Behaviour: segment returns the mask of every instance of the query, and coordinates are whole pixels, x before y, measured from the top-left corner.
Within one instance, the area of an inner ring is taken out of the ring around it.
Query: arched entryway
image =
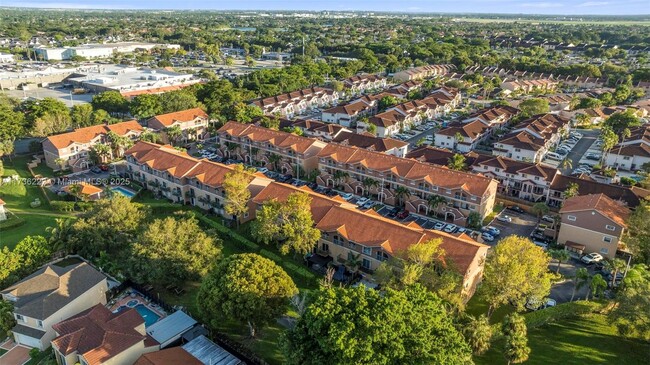
[[[424,204],[419,204],[418,206],[417,213],[420,214],[427,215],[428,213],[428,206]]]
[[[455,220],[455,214],[450,212],[447,212],[445,215],[445,221],[450,222],[454,222]]]

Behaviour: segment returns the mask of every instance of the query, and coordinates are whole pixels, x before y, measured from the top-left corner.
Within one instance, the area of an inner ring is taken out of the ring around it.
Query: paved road
[[[571,259],[569,262],[561,264],[560,268],[560,272],[568,279],[564,282],[554,285],[551,289],[549,297],[556,300],[558,304],[569,302],[571,298],[574,288],[574,283],[572,279],[577,269],[582,267],[586,267],[592,276],[594,273],[594,266],[588,266],[577,260]],[[584,299],[589,291],[588,285],[583,285],[583,287],[577,290],[573,300]],[[557,262],[553,261],[549,267],[554,273],[557,269]]]
[[[600,130],[578,130],[579,133],[583,134],[583,138],[581,138],[575,146],[567,156],[567,157],[571,162],[573,168],[561,168],[561,164],[558,168],[560,168],[562,174],[569,175],[573,169],[577,168],[581,159],[600,134]]]

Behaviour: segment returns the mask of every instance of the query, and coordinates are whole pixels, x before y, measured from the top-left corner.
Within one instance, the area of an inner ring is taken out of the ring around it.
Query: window
[[[362,262],[362,266],[367,269],[370,269],[371,268],[371,264],[369,259],[363,258]]]
[[[606,236],[604,236],[603,239],[603,241],[607,243],[611,243],[612,241],[612,237]]]
[[[567,218],[567,220],[572,221],[576,221],[576,217],[572,215],[568,215]]]
[[[370,256],[372,255],[372,248],[367,247],[363,247],[363,251],[362,249],[363,254]]]
[[[600,251],[601,254],[607,255],[608,253],[608,248],[601,248]]]
[[[38,319],[37,324],[39,328],[43,328],[43,323],[40,319],[39,321]]]
[[[615,226],[607,225],[606,224],[605,228],[610,231],[615,231],[616,227]]]

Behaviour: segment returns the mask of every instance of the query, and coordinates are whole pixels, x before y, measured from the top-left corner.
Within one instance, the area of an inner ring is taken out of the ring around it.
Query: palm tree
[[[350,271],[354,273],[360,268],[362,263],[361,260],[360,255],[362,254],[354,254],[350,252],[346,261],[345,260],[345,265]]]
[[[333,177],[335,181],[337,186],[341,187],[343,183],[349,176],[349,175],[347,172],[339,170],[338,170],[334,172]]]
[[[174,126],[163,129],[169,139],[170,143],[173,145],[179,139],[182,134],[182,130],[181,129],[178,125],[174,125]]]
[[[430,212],[436,209],[439,205],[444,204],[447,202],[446,198],[436,194],[428,196],[427,199],[427,203]]]
[[[56,225],[52,227],[47,227],[46,230],[50,235],[48,238],[48,243],[51,251],[54,253],[61,251],[66,252],[68,243],[73,233],[72,225],[74,220],[61,218],[56,218],[55,221]]]
[[[554,259],[558,261],[557,262],[556,273],[559,273],[560,267],[562,262],[567,262],[570,258],[569,252],[563,249],[554,249],[548,251],[549,255]]]
[[[592,292],[594,297],[599,297],[603,290],[607,287],[607,283],[603,278],[601,274],[595,274],[592,278],[591,282],[589,286],[590,291],[587,293],[586,300],[589,300],[589,294]]]
[[[375,188],[379,186],[379,181],[368,177],[367,177],[362,180],[362,185],[366,194],[366,196],[370,196],[370,190],[373,186]]]
[[[578,192],[579,187],[577,183],[571,182],[567,187],[564,192],[564,196],[565,200],[575,196],[579,195],[579,190]]]
[[[540,202],[535,204],[534,204],[532,208],[532,212],[536,214],[539,222],[541,221],[541,217],[549,212],[549,207],[544,203]]]
[[[626,268],[627,264],[624,260],[617,258],[613,258],[615,259],[610,259],[606,261],[604,267],[612,273],[611,277],[611,284],[610,282],[611,287],[614,287],[616,279],[617,274],[622,271]]]
[[[458,147],[457,149],[459,143],[464,140],[464,138],[460,132],[456,132],[456,133],[454,136],[454,142],[455,142],[454,146],[454,150],[458,151]]]
[[[578,268],[575,274],[573,279],[574,281],[574,285],[570,302],[572,302],[574,298],[576,291],[586,284],[590,277],[590,275],[587,269],[585,268]]]
[[[466,167],[465,158],[466,157],[461,154],[455,153],[448,161],[448,166],[451,170],[460,171],[464,170]]]
[[[395,190],[394,194],[399,206],[404,206],[407,198],[411,197],[411,191],[408,189],[402,186],[398,186]]]
[[[282,159],[282,157],[280,155],[272,153],[268,158],[269,163],[271,163],[274,171],[278,171],[278,164]]]
[[[54,160],[55,164],[59,166],[60,170],[64,170],[64,168],[66,164],[66,160],[61,158],[58,158]]]
[[[566,159],[565,157],[561,163],[561,168],[566,169],[572,169],[573,165],[572,164],[571,158],[570,160],[567,156]]]
[[[112,152],[110,146],[106,144],[100,143],[95,145],[91,148],[91,151],[94,156],[94,158],[92,158],[96,164],[104,161],[105,158],[109,158],[111,156]]]
[[[114,132],[110,131],[108,134],[108,139],[110,140],[113,150],[114,156],[122,156],[123,152],[132,146],[133,142],[128,138],[124,136],[119,135]]]

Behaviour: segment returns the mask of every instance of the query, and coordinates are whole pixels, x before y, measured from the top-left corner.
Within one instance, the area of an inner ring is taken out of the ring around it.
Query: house
[[[369,90],[382,89],[386,87],[386,78],[378,75],[357,75],[341,80],[345,89],[346,89],[349,94],[354,95],[358,95],[364,93]]]
[[[86,310],[52,326],[57,335],[52,341],[52,345],[58,364],[62,365],[79,363],[90,365],[131,365],[144,353],[155,351],[159,349],[159,344],[145,333],[145,321],[135,308],[131,308],[113,313],[102,304],[98,304]]]
[[[198,359],[181,347],[173,347],[162,350],[150,352],[142,354],[138,360],[133,365],[202,365],[204,364]],[[220,363],[213,363],[216,365]]]
[[[320,185],[333,187],[337,186],[342,190],[360,195],[372,195],[381,202],[391,205],[402,206],[407,210],[421,214],[434,214],[451,222],[464,226],[471,212],[483,218],[493,210],[497,187],[497,181],[483,176],[452,170],[445,167],[436,166],[414,160],[342,145],[329,144],[318,153],[320,174],[315,181]],[[448,204],[441,204],[432,209],[426,201],[433,196],[442,196]]]
[[[17,325],[12,329],[14,340],[18,344],[43,350],[50,346],[50,342],[56,335],[53,327],[56,323],[69,318],[95,305],[107,303],[106,293],[108,289],[106,276],[84,262],[77,264],[61,267],[54,264],[43,267],[19,282],[1,291],[2,299],[11,302],[14,307],[14,315]]]
[[[0,221],[8,220],[7,219],[7,217],[5,209],[5,204],[6,204],[1,198],[0,201]]]
[[[351,127],[356,120],[364,116],[367,116],[375,114],[377,110],[377,101],[369,102],[362,100],[357,100],[350,103],[333,107],[322,111],[321,118],[324,122],[338,124],[345,127]]]
[[[461,123],[459,122],[453,123],[439,130],[434,133],[434,146],[442,148],[446,148],[465,153],[472,151],[478,144],[486,139],[491,133],[491,128],[477,120],[467,123]]]
[[[530,79],[526,80],[519,80],[505,81],[501,83],[500,87],[503,93],[508,94],[515,92],[527,93],[538,92],[545,93],[550,92],[556,89],[559,83],[557,81],[546,79]]]
[[[208,114],[199,108],[194,108],[181,111],[154,116],[147,121],[147,126],[152,129],[163,133],[165,142],[169,144],[170,138],[166,132],[168,128],[178,127],[181,131],[181,135],[175,139],[185,141],[192,141],[196,140],[201,141],[209,137],[208,129],[209,119]]]
[[[103,192],[102,189],[86,182],[82,181],[81,183],[75,184],[66,185],[63,189],[66,193],[73,195],[77,194],[77,197],[92,201],[100,199]]]
[[[601,193],[570,197],[564,202],[564,206],[560,209],[561,223],[558,239],[558,243],[565,244],[568,250],[575,251],[581,254],[596,252],[607,258],[614,258],[619,244],[627,227],[627,220],[631,212],[622,202],[614,200]]]
[[[330,141],[342,133],[348,133],[352,131],[338,124],[325,123],[314,120],[299,120],[291,121],[288,127],[301,129],[304,136],[320,139],[321,140]]]
[[[339,99],[339,93],[330,89],[319,87],[312,87],[305,89],[299,90],[270,97],[255,99],[250,102],[250,105],[255,105],[262,109],[265,114],[270,115],[276,115],[291,118],[296,115],[300,115],[315,108],[321,108],[336,105]]]
[[[556,114],[541,114],[532,117],[520,123],[508,134],[499,139],[494,145],[493,154],[497,156],[503,156],[517,160],[533,162],[540,162],[548,151],[555,145],[559,143],[561,136],[568,131],[569,123],[568,119],[562,117]]]
[[[372,272],[384,262],[412,245],[435,239],[441,239],[441,246],[445,253],[444,262],[454,268],[463,278],[462,291],[466,298],[471,297],[477,284],[481,281],[487,247],[472,240],[467,235],[453,236],[442,232],[426,230],[413,223],[407,225],[381,216],[373,210],[361,211],[354,205],[337,198],[330,198],[316,193],[305,187],[299,188],[274,182],[269,185],[253,199],[259,209],[264,202],[270,199],[276,199],[281,202],[286,200],[291,193],[301,192],[309,194],[311,198],[311,212],[316,228],[321,231],[321,237],[314,251],[316,255],[331,259],[337,263],[344,263],[353,256],[358,257],[361,262],[361,271]]]
[[[98,144],[106,144],[113,145],[109,137],[109,133],[114,133],[119,136],[127,138],[133,141],[145,130],[136,120],[129,121],[113,124],[108,124],[98,125],[77,129],[71,132],[64,133],[47,137],[42,143],[47,166],[55,170],[65,169],[71,169],[74,171],[79,171],[87,169],[91,165],[90,154],[92,147]],[[117,148],[112,148],[110,153],[112,157],[121,157],[122,151]]]
[[[223,156],[240,160],[247,164],[263,166],[275,171],[295,175],[299,177],[316,169],[318,165],[318,153],[327,143],[316,139],[295,135],[291,133],[269,129],[259,126],[229,121],[216,132],[217,137],[218,153]]]
[[[630,129],[630,136],[612,148],[606,155],[605,164],[613,168],[631,171],[637,171],[642,169],[646,166],[650,166],[650,124]]]
[[[650,198],[650,190],[643,189],[638,187],[628,187],[619,185],[615,185],[598,182],[591,179],[587,179],[578,177],[557,174],[551,183],[549,195],[546,202],[549,206],[558,208],[562,206],[565,199],[564,192],[573,184],[578,187],[578,195],[598,194],[602,193],[614,200],[619,200],[625,202],[629,208],[633,208],[638,206],[642,200]]]
[[[365,149],[394,155],[398,157],[405,157],[408,151],[409,144],[403,141],[391,138],[379,138],[367,133],[354,133],[349,131],[340,133],[330,141],[332,142],[347,146],[353,146]]]
[[[402,83],[409,81],[418,80],[439,76],[441,76],[447,73],[456,69],[456,65],[446,64],[441,65],[428,65],[416,67],[411,68],[397,72],[392,75],[393,80],[397,82]]]
[[[231,172],[233,168],[230,166],[206,160],[201,160],[191,157],[187,153],[179,151],[170,146],[163,146],[140,141],[125,153],[127,165],[126,174],[146,188],[174,202],[190,204],[223,216],[228,217],[224,211],[225,195],[222,185],[227,173]],[[267,178],[252,174],[249,188],[253,194],[271,181]]]
[[[410,80],[412,81],[407,81],[392,87],[387,90],[386,89],[386,93],[390,94],[395,97],[401,99],[406,99],[410,92],[419,91],[422,85],[422,82],[418,80]]]

